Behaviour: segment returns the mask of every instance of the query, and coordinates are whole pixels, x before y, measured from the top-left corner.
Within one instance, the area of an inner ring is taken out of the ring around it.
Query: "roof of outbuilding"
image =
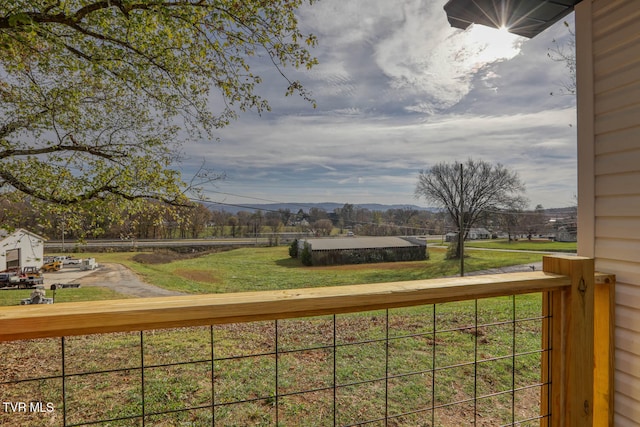
[[[29,235],[41,240],[46,240],[45,238],[39,235],[24,229],[20,228],[16,229],[11,232],[5,229],[0,229],[0,240],[3,240],[11,236],[16,235],[22,234],[23,235]]]
[[[306,242],[310,244],[312,250],[336,250],[359,249],[390,248],[424,246],[426,246],[426,240],[421,240],[416,238],[388,237],[348,237],[346,238],[329,238],[307,239]]]

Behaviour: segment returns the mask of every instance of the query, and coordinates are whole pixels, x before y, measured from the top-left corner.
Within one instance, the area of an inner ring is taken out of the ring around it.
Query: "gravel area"
[[[101,263],[97,269],[92,271],[82,271],[76,267],[69,267],[65,266],[60,272],[45,273],[45,288],[49,289],[52,284],[59,283],[64,284],[73,283],[77,283],[83,286],[96,286],[109,288],[119,293],[139,297],[149,297],[183,295],[187,294],[161,288],[144,282],[132,271],[123,265],[114,263]]]

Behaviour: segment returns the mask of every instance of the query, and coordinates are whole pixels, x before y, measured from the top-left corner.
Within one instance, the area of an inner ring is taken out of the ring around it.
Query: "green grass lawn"
[[[407,262],[351,265],[323,267],[307,267],[302,265],[299,260],[290,258],[287,246],[273,248],[246,248],[211,254],[200,257],[159,264],[145,264],[135,261],[135,253],[90,254],[99,262],[118,262],[127,266],[143,277],[145,281],[167,289],[192,293],[216,293],[331,286],[425,279],[459,275],[459,260],[444,260],[445,250],[437,248],[430,248],[430,260]],[[465,271],[470,272],[504,266],[531,263],[541,261],[543,255],[527,253],[512,253],[484,251],[468,252],[465,262]]]
[[[210,254],[198,257],[157,264],[149,264],[136,261],[138,252],[106,253],[86,253],[82,257],[94,257],[100,263],[120,263],[132,269],[148,283],[167,289],[190,293],[216,293],[303,288],[427,279],[459,275],[459,260],[444,260],[445,249],[430,248],[430,259],[426,261],[351,265],[323,267],[305,267],[296,259],[289,258],[287,246],[267,248],[246,248]],[[509,253],[497,251],[469,251],[465,260],[465,270],[468,274],[474,271],[504,266],[533,263],[541,260],[542,255],[529,253]],[[108,289],[96,287],[60,289],[56,294],[56,302],[63,302],[114,299],[126,297]],[[0,290],[0,306],[15,305],[31,294],[30,290]],[[47,298],[52,296],[51,291],[47,291]]]
[[[117,299],[128,298],[128,296],[118,293],[106,288],[98,287],[84,287],[79,288],[73,288],[56,290],[54,302],[74,302],[100,300]],[[23,289],[17,290],[4,290],[0,291],[0,306],[18,305],[22,299],[29,298],[32,291]],[[53,297],[53,291],[46,290],[46,297],[50,298]]]
[[[577,242],[557,242],[545,240],[527,240],[509,241],[505,239],[498,239],[500,240],[484,241],[469,241],[465,242],[465,247],[471,247],[493,249],[503,249],[529,251],[558,252],[576,253],[577,249]]]

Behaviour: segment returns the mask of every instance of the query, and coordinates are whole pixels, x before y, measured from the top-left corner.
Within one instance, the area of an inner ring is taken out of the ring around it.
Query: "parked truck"
[[[19,277],[18,288],[34,288],[38,285],[43,285],[44,281],[43,274],[39,267],[29,266],[28,267],[24,267],[20,273]]]
[[[0,288],[8,288],[17,287],[20,279],[19,275],[14,272],[4,272],[0,273]]]

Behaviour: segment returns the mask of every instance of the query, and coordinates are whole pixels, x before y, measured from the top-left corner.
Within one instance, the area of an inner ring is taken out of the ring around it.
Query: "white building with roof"
[[[44,246],[44,238],[36,234],[23,229],[17,229],[11,233],[5,230],[0,230],[0,271],[11,269],[21,269],[25,267],[31,266],[39,268],[43,266]]]

